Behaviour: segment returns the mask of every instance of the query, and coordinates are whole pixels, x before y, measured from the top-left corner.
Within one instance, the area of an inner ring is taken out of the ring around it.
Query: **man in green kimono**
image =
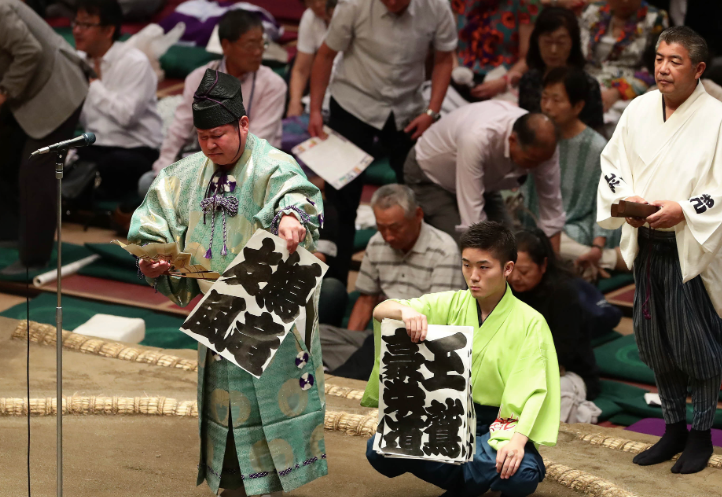
[[[292,158],[249,133],[249,121],[243,105],[240,83],[236,78],[208,69],[194,96],[193,115],[201,151],[163,169],[153,183],[143,203],[134,214],[128,239],[137,244],[176,242],[181,250],[192,254],[192,262],[222,274],[258,228],[269,230],[287,241],[289,251],[293,252],[299,244],[313,251],[323,219],[321,195]],[[319,294],[317,290],[306,308],[306,327],[300,330],[295,325],[281,344],[273,360],[259,379],[199,345],[198,405],[201,445],[198,484],[205,480],[215,493],[222,487],[224,497],[263,495],[292,490],[328,473],[323,433],[325,399],[317,314]],[[169,264],[139,261],[139,268],[149,282],[178,305],[185,306],[200,292],[207,293],[212,283],[164,275]]]
[[[377,358],[362,403],[369,407],[378,405],[380,321],[387,318],[404,321],[411,340],[417,342],[425,340],[428,324],[470,326],[474,328],[472,351],[471,384],[477,419],[476,453],[472,461],[458,465],[419,460],[384,457],[373,450],[373,438],[368,441],[367,459],[384,476],[393,477],[409,472],[448,491],[443,496],[479,496],[490,490],[501,492],[503,496],[525,496],[533,493],[545,475],[545,467],[537,449],[538,444],[555,446],[560,422],[560,383],[558,363],[551,333],[542,315],[514,297],[507,283],[517,257],[515,241],[511,232],[498,223],[485,221],[471,226],[461,237],[462,269],[468,288],[464,291],[435,293],[409,300],[388,300],[374,308],[374,318]]]

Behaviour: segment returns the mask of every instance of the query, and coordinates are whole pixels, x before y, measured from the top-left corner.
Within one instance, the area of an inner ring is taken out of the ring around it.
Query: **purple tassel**
[[[209,248],[205,254],[204,258],[205,257],[207,259],[211,259],[212,257],[212,253],[211,246],[209,246]]]

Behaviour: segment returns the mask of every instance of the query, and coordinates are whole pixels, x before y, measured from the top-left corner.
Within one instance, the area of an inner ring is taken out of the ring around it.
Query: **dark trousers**
[[[12,113],[7,105],[2,105],[0,109],[0,149],[2,153],[0,160],[0,205],[0,225],[3,229],[0,233],[0,241],[17,241],[19,232],[19,195],[18,186],[20,165],[23,159],[23,148],[27,137],[22,129],[16,121]]]
[[[378,130],[354,116],[342,108],[335,99],[331,98],[329,126],[360,148],[370,154],[376,139],[386,150],[390,159],[390,165],[395,172],[398,183],[403,183],[403,165],[407,154],[414,144],[409,135],[402,130],[397,130],[392,112],[382,130]],[[339,226],[337,242],[338,252],[337,259],[338,277],[345,284],[347,280],[353,250],[355,231],[355,219],[365,181],[365,174],[361,174],[339,191],[326,183],[325,190],[326,199],[337,209],[339,220]]]
[[[534,493],[538,485],[545,478],[545,468],[542,458],[531,441],[526,444],[524,456],[516,473],[510,479],[501,479],[496,470],[496,451],[488,445],[490,424],[495,420],[498,407],[484,406],[474,404],[477,416],[476,451],[472,461],[459,465],[448,464],[415,459],[397,458],[387,458],[373,451],[373,436],[367,443],[367,460],[380,473],[390,478],[396,477],[408,472],[427,482],[446,490],[454,497],[478,497],[489,491],[499,491],[506,497],[524,497]]]
[[[137,192],[138,181],[143,174],[151,170],[153,163],[159,158],[159,150],[147,147],[128,148],[105,146],[94,146],[78,149],[79,158],[85,161],[94,162],[97,166],[101,179],[101,183],[98,189],[97,196],[104,199],[120,200]]]
[[[338,280],[334,278],[323,278],[322,283],[318,310],[319,316],[319,324],[325,324],[337,327],[341,327],[348,301],[348,295],[346,286]]]
[[[686,419],[686,396],[690,387],[693,401],[693,428],[700,430],[710,429],[713,424],[722,376],[722,321],[715,310],[700,275],[683,284],[675,232],[661,232],[640,227],[639,234],[639,252],[634,264],[634,274],[636,287],[633,310],[635,335],[641,358],[654,372],[660,396],[665,423],[673,423]]]
[[[82,103],[71,116],[57,128],[45,137],[38,139],[27,137],[23,149],[19,175],[20,211],[19,256],[24,265],[44,265],[49,261],[55,237],[56,223],[57,188],[55,173],[55,165],[58,159],[57,153],[50,153],[30,158],[30,154],[37,149],[72,138],[82,109]]]

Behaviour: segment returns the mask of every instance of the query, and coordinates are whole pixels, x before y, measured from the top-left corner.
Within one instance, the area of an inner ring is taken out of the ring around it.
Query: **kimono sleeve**
[[[449,312],[455,296],[460,292],[450,292],[452,291],[425,295],[417,299],[403,300],[392,299],[401,304],[406,305],[425,315],[429,324],[434,324],[445,325],[449,323]],[[370,376],[363,396],[361,400],[361,405],[365,407],[378,407],[381,334],[381,326],[380,322],[374,319],[373,321],[374,343],[374,366]]]
[[[159,175],[152,184],[143,202],[134,213],[131,220],[131,225],[128,235],[129,242],[141,245],[152,243],[169,243],[176,242],[180,250],[184,250],[185,233],[188,227],[184,218],[178,211],[179,207],[176,202],[177,197],[175,193],[181,186],[175,177],[168,176],[165,169],[160,171]],[[182,307],[186,306],[200,291],[196,280],[189,278],[181,278],[169,276],[162,276],[156,279],[146,278],[146,281],[176,304]]]
[[[630,178],[631,174],[626,143],[629,137],[628,120],[630,109],[634,108],[634,102],[624,111],[611,139],[601,153],[601,174],[597,191],[597,222],[603,228],[613,230],[621,227],[626,221],[622,218],[615,218],[611,216],[611,206],[621,200],[635,195],[632,187],[625,178]]]
[[[516,432],[525,435],[534,443],[552,446],[556,444],[560,420],[560,382],[558,362],[550,331],[542,317],[530,318],[527,335],[514,360],[514,366],[505,385],[497,420],[490,427],[489,445],[497,451],[507,443]]]
[[[316,243],[319,238],[319,229],[323,221],[323,203],[320,191],[316,186],[309,182],[300,167],[294,162],[289,161],[278,164],[271,173],[266,185],[264,203],[261,209],[255,216],[253,220],[276,235],[282,217],[286,214],[294,215],[307,230],[305,239],[302,246],[311,252],[315,251]]]
[[[717,253],[722,244],[722,126],[718,133],[718,140],[716,145],[715,152],[708,174],[699,179],[693,190],[694,193],[690,199],[679,201],[687,224],[678,226],[690,232],[695,241],[699,244],[706,254]]]

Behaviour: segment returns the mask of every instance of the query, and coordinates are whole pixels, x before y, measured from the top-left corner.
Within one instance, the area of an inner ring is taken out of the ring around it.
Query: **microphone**
[[[60,150],[66,150],[72,148],[77,148],[92,145],[96,140],[95,135],[91,132],[87,132],[82,134],[82,135],[72,139],[63,141],[49,146],[38,149],[31,154],[31,157],[38,155]]]

